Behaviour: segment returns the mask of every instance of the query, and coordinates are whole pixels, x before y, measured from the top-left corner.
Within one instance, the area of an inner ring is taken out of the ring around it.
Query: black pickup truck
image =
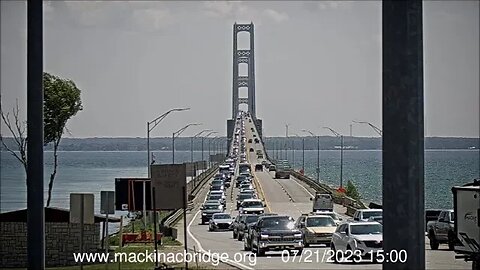
[[[258,220],[251,228],[250,243],[251,250],[256,252],[257,256],[263,256],[267,251],[290,250],[297,250],[297,254],[301,254],[304,246],[303,239],[303,235],[301,231],[295,228],[295,222],[293,218],[289,216],[285,216],[261,216]]]

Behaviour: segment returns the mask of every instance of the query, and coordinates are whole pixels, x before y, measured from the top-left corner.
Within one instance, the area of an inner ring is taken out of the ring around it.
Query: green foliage
[[[45,72],[43,78],[44,98],[44,140],[45,144],[58,141],[60,140],[63,134],[67,121],[79,111],[83,109],[80,94],[80,89],[78,89],[73,81],[63,79]]]
[[[347,196],[352,198],[356,200],[360,200],[361,197],[355,186],[353,182],[349,180],[347,183],[346,190],[346,194]]]

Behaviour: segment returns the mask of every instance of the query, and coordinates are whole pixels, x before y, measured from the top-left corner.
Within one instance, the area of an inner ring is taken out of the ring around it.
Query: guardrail
[[[201,189],[202,186],[215,174],[218,169],[218,164],[210,168],[202,173],[194,180],[190,181],[187,185],[187,191],[188,197],[187,210],[190,210],[194,208],[193,200]],[[173,211],[163,219],[162,218],[161,223],[165,227],[170,227],[174,225],[179,219],[183,213],[183,209],[178,209]]]
[[[341,193],[337,191],[333,188],[323,183],[320,183],[311,178],[291,169],[291,175],[303,182],[307,184],[316,191],[320,193],[326,193],[331,194],[333,199],[334,203],[339,204],[345,206],[347,209],[346,215],[352,216],[357,209],[363,209],[368,208],[360,200],[356,200]]]

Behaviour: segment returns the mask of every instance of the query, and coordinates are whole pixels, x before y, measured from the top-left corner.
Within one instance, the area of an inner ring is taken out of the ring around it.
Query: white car
[[[370,216],[371,217],[382,216],[383,214],[383,210],[381,209],[360,209],[356,211],[353,216],[353,220],[358,221],[369,221]]]
[[[239,213],[244,214],[262,214],[265,212],[264,207],[265,205],[262,200],[258,199],[245,199],[240,205],[239,209]]]
[[[335,222],[337,226],[341,223],[342,223],[343,219],[342,217],[335,212],[333,211],[324,211],[320,210],[318,211],[312,212],[313,214],[320,215],[327,215],[331,217]]]
[[[224,213],[217,213],[213,214],[209,222],[209,231],[214,231],[218,229],[225,230],[231,230],[233,221],[234,220],[230,214]]]
[[[347,257],[351,261],[356,262],[356,260],[359,256],[374,260],[377,258],[377,254],[383,250],[383,229],[382,224],[375,222],[348,222],[340,225],[333,234],[330,246],[334,254],[343,254],[343,256],[333,256],[340,262],[346,262]],[[351,250],[352,254],[346,251]]]
[[[215,190],[217,191],[212,190],[214,191],[211,191],[210,190],[209,195],[221,195],[223,200],[226,200],[226,196],[224,191],[220,190]]]

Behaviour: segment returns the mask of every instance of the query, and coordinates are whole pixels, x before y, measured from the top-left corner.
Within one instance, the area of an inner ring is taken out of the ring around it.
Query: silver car
[[[232,227],[233,219],[231,215],[226,213],[217,213],[213,214],[209,222],[209,231],[224,230],[232,230]]]

